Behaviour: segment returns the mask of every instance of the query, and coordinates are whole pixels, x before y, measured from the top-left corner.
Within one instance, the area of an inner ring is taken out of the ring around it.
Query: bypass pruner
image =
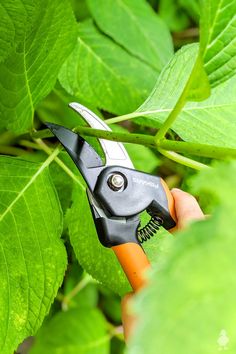
[[[46,123],[47,126],[65,148],[81,173],[87,185],[87,194],[98,236],[103,246],[112,248],[118,259],[134,291],[140,289],[145,283],[143,272],[149,266],[149,262],[141,244],[152,236],[162,226],[167,229],[175,227],[175,215],[173,198],[165,182],[159,177],[135,170],[133,165],[122,143],[102,139],[98,139],[104,152],[105,158],[105,164],[91,145],[78,134],[62,126],[51,123]],[[106,123],[91,111],[79,103],[70,103],[70,107],[80,114],[90,127],[97,129],[111,131]],[[145,227],[140,228],[140,213],[146,210],[150,217]]]

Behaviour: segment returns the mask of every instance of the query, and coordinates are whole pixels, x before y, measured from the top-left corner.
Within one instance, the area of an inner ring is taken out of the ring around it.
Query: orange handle
[[[141,246],[135,243],[127,243],[116,246],[113,246],[112,248],[116,255],[129,281],[132,287],[135,292],[145,286],[147,282],[145,278],[145,272],[150,266],[149,262],[146,255]]]
[[[174,201],[174,199],[170,191],[168,186],[164,180],[162,179],[161,178],[161,183],[166,195],[166,199],[167,198],[169,212],[173,220],[175,221],[177,220],[176,217]]]
[[[146,255],[142,248],[138,243],[131,243],[127,243],[112,247],[132,287],[135,292],[137,291],[146,285],[147,281],[145,277],[145,271],[151,266]],[[161,183],[166,195],[167,199],[169,212],[173,220],[176,221],[176,216],[173,196],[172,195],[167,185],[163,179],[161,179]]]

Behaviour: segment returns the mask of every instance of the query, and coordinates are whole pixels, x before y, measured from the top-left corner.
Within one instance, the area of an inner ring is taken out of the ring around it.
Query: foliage
[[[194,181],[194,190],[208,195],[210,201],[213,196],[217,206],[211,218],[207,221],[195,223],[185,231],[177,234],[177,240],[166,258],[165,263],[161,269],[155,268],[151,277],[150,287],[141,295],[136,304],[136,310],[142,319],[137,327],[135,334],[130,345],[130,354],[148,353],[152,354],[155,347],[161,352],[165,351],[171,354],[180,351],[184,353],[215,353],[223,348],[220,343],[219,339],[222,331],[226,331],[229,341],[227,345],[229,353],[234,353],[236,348],[235,325],[235,318],[232,314],[234,303],[236,284],[233,272],[235,268],[235,257],[234,253],[235,237],[234,227],[235,219],[235,195],[234,178],[236,166],[235,162],[220,164],[213,169],[200,174]],[[145,303],[145,311],[142,310]]]
[[[1,237],[1,279],[2,283],[1,298],[1,315],[2,323],[0,335],[1,351],[10,353],[27,335],[34,334],[36,329],[41,325],[45,316],[49,311],[52,302],[63,279],[66,263],[66,253],[63,244],[59,238],[62,231],[62,215],[57,196],[49,174],[48,167],[53,158],[52,154],[44,163],[40,164],[25,161],[18,159],[1,156],[0,160],[1,170],[1,215],[0,219]]]
[[[123,49],[98,31],[90,19],[78,25],[78,42],[73,51],[62,66],[59,76],[59,80],[62,86],[71,94],[75,96],[79,94],[82,98],[91,102],[97,107],[116,114],[121,114],[127,112],[130,108],[135,109],[143,100],[147,95],[155,82],[156,76],[155,71],[144,63],[135,58],[130,59],[129,54]],[[104,80],[100,78],[106,78],[106,85],[103,84]]]
[[[65,353],[72,354],[78,353],[99,354],[109,354],[109,337],[107,333],[106,322],[100,312],[96,309],[86,308],[72,309],[66,312],[62,312],[55,315],[52,319],[45,323],[45,326],[40,330],[34,347],[31,354],[42,354],[40,353],[51,354]],[[62,334],[58,337],[58,333]]]
[[[234,318],[232,314],[235,282],[232,274],[235,268],[234,245],[235,195],[234,186],[235,162],[212,163],[212,159],[236,157],[235,91],[236,83],[236,2],[232,0],[159,0],[64,0],[6,0],[1,4],[0,43],[0,233],[1,256],[0,277],[2,284],[0,295],[0,353],[11,354],[26,337],[35,335],[35,342],[30,353],[124,353],[124,340],[119,331],[121,321],[120,308],[120,297],[131,289],[114,254],[99,243],[88,204],[85,183],[70,159],[53,140],[41,140],[49,136],[43,125],[46,120],[77,129],[97,150],[99,137],[141,145],[125,144],[136,168],[151,173],[162,174],[171,186],[183,186],[201,197],[204,206],[211,204],[212,218],[193,225],[175,237],[163,230],[143,246],[153,266],[150,286],[138,298],[135,307],[141,319],[128,349],[131,354],[160,352],[203,353],[216,353],[219,333],[225,329],[230,337],[229,353],[235,351]],[[111,124],[112,132],[103,132],[84,127],[82,119],[65,108],[70,101],[78,101],[86,105]],[[191,176],[199,169],[202,170],[191,183]],[[198,25],[200,38],[198,43]]]
[[[55,83],[60,68],[63,62],[68,55],[75,44],[76,36],[76,27],[72,12],[67,1],[63,2],[59,1],[19,1],[15,5],[10,1],[6,1],[2,6],[6,14],[9,8],[11,14],[9,21],[16,24],[14,29],[16,38],[10,45],[7,32],[7,36],[3,36],[4,43],[8,43],[11,48],[7,54],[5,59],[0,66],[0,74],[3,80],[0,93],[1,97],[1,112],[2,116],[0,127],[4,126],[18,133],[26,132],[32,126],[33,122],[34,109],[38,102],[51,91]]]

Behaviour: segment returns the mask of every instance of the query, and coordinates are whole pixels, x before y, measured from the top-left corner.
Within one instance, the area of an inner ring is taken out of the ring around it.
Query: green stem
[[[86,274],[86,276],[70,291],[67,295],[63,297],[62,304],[62,309],[65,311],[67,311],[71,300],[73,297],[77,295],[77,293],[87,286],[91,281],[93,281],[92,277],[88,274]]]
[[[184,106],[186,102],[186,100],[187,92],[184,90],[181,95],[179,99],[167,118],[160,128],[156,135],[155,140],[157,141],[163,138],[171,126],[178,116]]]
[[[210,168],[210,167],[197,161],[191,159],[183,156],[177,153],[170,151],[164,150],[159,148],[158,151],[164,156],[178,163],[183,165],[197,170],[201,170]]]
[[[142,134],[133,134],[120,132],[116,132],[94,129],[82,126],[78,126],[74,131],[89,136],[115,141],[126,143],[131,143],[144,145],[153,148],[160,148],[165,150],[199,156],[218,159],[223,159],[226,157],[232,157],[236,158],[236,149],[232,148],[228,148],[205,144],[185,142],[183,141],[176,141],[164,139],[159,140],[155,141],[153,136]],[[33,133],[33,137],[40,135]],[[46,136],[48,136],[48,132],[46,130]],[[36,133],[41,133],[41,131]]]
[[[157,144],[160,148],[171,151],[193,155],[211,158],[219,159],[223,159],[227,157],[232,157],[236,158],[236,149],[232,148],[228,148],[211,145],[187,142],[179,141],[175,141],[164,139],[157,143]]]
[[[81,188],[85,189],[85,187],[80,181],[76,175],[64,164],[64,162],[57,157],[56,156],[55,161],[67,174],[68,175],[78,184],[79,184]],[[49,155],[52,154],[53,149],[52,151],[41,139],[35,139],[35,141],[41,149]]]
[[[24,140],[20,140],[18,144],[25,147],[31,148],[37,150],[43,150],[41,146],[40,146],[36,143],[30,142],[32,141]]]
[[[213,158],[223,159],[227,156],[236,157],[236,149],[232,148],[228,148],[205,144],[194,143],[179,141],[175,141],[164,139],[159,141],[155,141],[153,136],[142,134],[132,134],[128,133],[107,131],[95,129],[79,126],[74,130],[79,133],[99,138],[115,141],[138,144],[144,145],[153,148],[160,148],[177,152],[206,157]]]
[[[123,142],[130,143],[138,144],[155,147],[153,136],[142,134],[132,134],[125,132],[115,132],[111,131],[101,130],[79,126],[74,129],[75,132],[89,136],[91,136],[119,142]]]
[[[20,156],[26,153],[28,151],[12,146],[10,146],[0,145],[0,154],[8,155],[19,156]]]
[[[139,117],[143,115],[144,116],[149,115],[160,112],[170,111],[170,109],[159,109],[161,110],[157,110],[153,111],[154,110],[139,112],[134,112],[124,115],[111,118],[107,119],[105,121],[108,125],[120,122],[127,120],[128,120]]]
[[[95,129],[79,126],[74,130],[79,133],[99,138],[103,138],[109,140],[122,142],[129,143],[139,144],[151,147],[152,148],[160,148],[177,152],[206,157],[212,158],[216,158],[221,159],[227,156],[236,157],[236,149],[220,147],[206,144],[193,143],[180,141],[175,141],[164,139],[159,141],[155,141],[153,136],[142,134],[132,134],[128,133],[107,131]]]
[[[54,136],[52,132],[48,129],[44,129],[39,131],[33,132],[31,133],[31,137],[34,139],[36,139],[49,138]]]
[[[193,83],[194,84],[198,77],[200,71],[203,70],[204,73],[203,65],[201,57],[201,55],[198,55],[193,67],[190,75],[181,94],[174,107],[165,121],[160,128],[155,137],[156,141],[160,140],[164,138],[167,132],[174,122],[185,105],[190,96],[194,93],[190,91],[194,89]],[[210,94],[210,88],[207,83],[207,86],[202,87],[203,92],[201,96],[201,100],[207,98]],[[205,89],[207,89],[206,93]],[[208,78],[207,81],[208,83]],[[199,96],[198,99],[200,98]]]

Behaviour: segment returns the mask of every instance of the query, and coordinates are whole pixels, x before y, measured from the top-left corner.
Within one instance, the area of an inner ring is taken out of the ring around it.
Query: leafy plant
[[[211,170],[202,172],[194,181],[192,188],[199,193],[200,191],[209,196],[209,201],[213,197],[217,206],[210,220],[194,224],[185,231],[178,234],[177,239],[165,260],[164,264],[161,269],[155,268],[151,277],[150,287],[141,295],[136,304],[136,310],[142,320],[138,325],[134,336],[131,341],[129,353],[136,354],[144,352],[150,354],[156,347],[161,352],[165,351],[171,354],[179,351],[197,353],[214,353],[225,348],[230,353],[234,353],[236,348],[235,327],[235,317],[231,314],[234,307],[235,289],[236,284],[234,279],[235,259],[234,251],[235,239],[234,225],[235,219],[235,201],[234,178],[236,165],[234,160],[232,163],[220,163]],[[223,332],[227,342],[219,341]]]
[[[0,295],[0,346],[2,354],[11,354],[27,336],[37,336],[30,353],[123,353],[124,347],[123,338],[119,331],[120,316],[119,297],[131,290],[122,270],[113,253],[99,243],[88,204],[85,183],[65,152],[47,138],[51,137],[50,132],[44,129],[43,122],[50,120],[74,129],[85,136],[98,150],[97,137],[124,142],[136,168],[144,171],[162,174],[172,186],[183,184],[189,190],[204,196],[203,206],[212,202],[213,217],[207,221],[195,224],[176,238],[164,230],[143,246],[153,266],[149,288],[138,298],[135,307],[141,319],[128,348],[131,354],[161,352],[200,353],[216,353],[217,339],[222,328],[228,332],[231,339],[229,350],[235,352],[234,318],[232,314],[234,294],[234,243],[235,195],[234,186],[235,162],[211,164],[214,159],[236,158],[235,96],[236,78],[236,2],[227,0],[177,1],[151,1],[153,9],[146,0],[99,1],[95,0],[62,1],[56,0],[8,0],[1,4],[0,89],[0,240],[1,249],[0,276],[2,284]],[[95,111],[111,125],[112,131],[108,132],[85,127],[82,120],[64,107],[71,101],[79,101]],[[169,31],[191,30],[190,25],[198,23],[200,17],[200,39],[199,44],[190,39],[188,45],[176,50],[179,45]],[[190,179],[197,170],[202,170],[195,178],[195,190]]]

